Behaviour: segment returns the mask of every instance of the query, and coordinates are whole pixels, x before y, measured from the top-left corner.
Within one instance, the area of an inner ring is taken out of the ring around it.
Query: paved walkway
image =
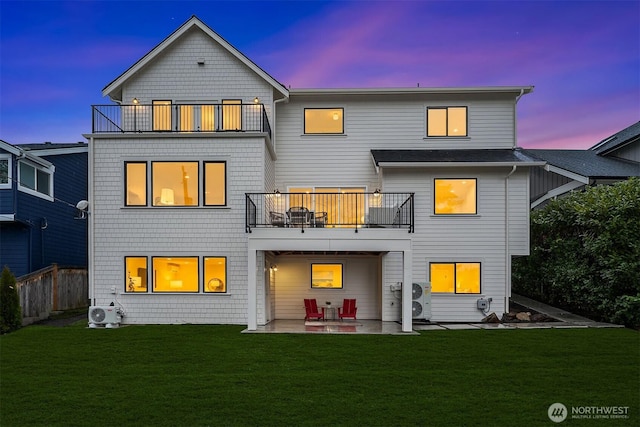
[[[522,322],[500,323],[437,323],[421,325],[414,325],[413,330],[444,330],[449,329],[453,330],[468,329],[531,329],[554,328],[622,328],[625,326],[593,321],[593,320],[545,304],[517,294],[512,294],[511,301],[522,306],[557,320],[557,322]]]

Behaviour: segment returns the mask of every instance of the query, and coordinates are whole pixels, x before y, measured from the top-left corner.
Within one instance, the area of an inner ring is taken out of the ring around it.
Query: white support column
[[[412,332],[412,250],[405,250],[403,253],[403,274],[402,297],[402,332]]]
[[[248,276],[248,311],[247,309],[248,320],[247,329],[252,331],[257,330],[257,295],[256,272],[257,251],[250,247],[248,251],[248,270],[247,268]]]

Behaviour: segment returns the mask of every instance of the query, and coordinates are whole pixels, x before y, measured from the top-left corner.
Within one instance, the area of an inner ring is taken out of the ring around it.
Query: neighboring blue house
[[[79,200],[87,200],[88,156],[88,147],[87,143],[59,144],[46,143],[37,144],[13,145],[0,140],[0,267],[8,266],[16,277],[24,275],[55,263],[61,265],[87,267],[87,221],[76,219],[80,213],[75,206]]]
[[[531,169],[530,186],[531,209],[544,207],[548,201],[585,187],[601,184],[611,184],[633,177],[640,177],[640,121],[608,137],[586,150],[542,149],[528,149],[523,151],[530,156],[545,161],[545,166]]]

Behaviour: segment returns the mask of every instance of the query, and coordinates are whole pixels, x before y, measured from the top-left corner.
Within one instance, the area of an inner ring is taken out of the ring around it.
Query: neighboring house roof
[[[193,27],[197,27],[219,44],[248,67],[270,84],[285,97],[288,97],[288,91],[284,85],[280,83],[238,50],[198,18],[194,15],[159,44],[103,89],[103,96],[108,96],[115,101],[121,101],[122,93],[122,86],[124,82],[147,65],[162,52],[189,30]]]
[[[632,125],[611,136],[606,138],[589,149],[600,155],[605,155],[624,146],[640,140],[640,120]]]
[[[546,162],[531,157],[519,149],[514,150],[510,149],[460,149],[456,150],[370,150],[376,167],[409,166],[513,166],[517,165],[536,166],[543,166]]]
[[[27,149],[23,149],[21,145],[13,145],[2,140],[0,140],[0,149],[10,153],[18,158],[25,158],[40,165],[55,171],[55,168],[52,163],[40,157],[40,155],[33,154]]]
[[[88,144],[83,142],[73,143],[55,143],[45,142],[47,143],[29,144],[22,144],[18,147],[26,152],[30,152],[38,156],[44,157],[45,156],[59,155],[81,153],[88,153]]]
[[[548,163],[547,170],[567,176],[571,176],[567,173],[578,175],[584,178],[583,182],[588,183],[590,179],[623,179],[632,176],[640,176],[640,164],[627,160],[601,156],[596,151],[588,150],[554,150],[532,149],[525,149],[524,152],[533,157],[544,161]]]

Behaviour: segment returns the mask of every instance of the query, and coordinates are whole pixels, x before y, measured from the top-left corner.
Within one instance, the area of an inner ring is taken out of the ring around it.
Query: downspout
[[[514,109],[513,114],[514,112],[513,129],[513,136],[514,134],[512,150],[517,148],[517,116],[516,107],[519,101],[522,97],[524,94],[524,89],[520,89],[520,94],[516,97],[514,105]]]
[[[271,136],[274,153],[277,153],[276,144],[276,125],[277,127],[276,120],[276,105],[281,102],[287,102],[289,101],[289,97],[285,97],[285,98],[278,99],[273,101],[272,116],[273,123],[272,130],[272,136]]]
[[[87,263],[89,287],[89,295],[90,305],[95,305],[95,286],[94,263],[94,244],[94,223],[93,219],[94,205],[94,193],[93,189],[94,173],[94,137],[89,137],[88,156],[88,192],[89,209],[90,214],[87,215],[87,227],[88,231],[87,236]]]
[[[509,300],[511,293],[511,276],[510,272],[511,270],[510,266],[511,262],[509,240],[509,234],[510,230],[509,225],[509,217],[508,213],[509,209],[509,179],[512,174],[516,172],[517,166],[513,165],[511,171],[505,176],[505,299],[504,303],[505,313],[509,313]]]

